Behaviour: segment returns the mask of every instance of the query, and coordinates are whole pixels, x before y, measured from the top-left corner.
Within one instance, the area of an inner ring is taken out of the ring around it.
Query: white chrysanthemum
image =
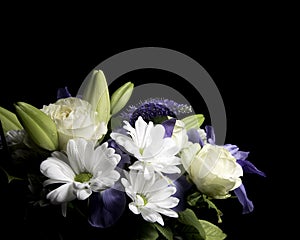
[[[64,153],[56,151],[52,153],[52,155],[42,162],[40,167],[41,173],[50,178],[43,183],[47,185],[55,183],[62,183],[64,184],[48,193],[47,197],[53,204],[65,203],[75,199],[83,200],[88,198],[92,193],[92,191],[101,191],[113,186],[116,181],[120,178],[120,174],[115,169],[120,160],[120,155],[116,154],[114,149],[108,147],[108,143],[106,142],[94,149],[94,143],[81,138],[69,140],[67,147],[66,156]]]
[[[130,153],[135,156],[139,160],[133,163],[130,167],[130,169],[140,170],[144,171],[144,177],[148,178],[155,172],[171,174],[174,173],[180,173],[180,169],[176,165],[182,164],[180,158],[176,156],[180,149],[172,138],[164,138],[165,128],[160,124],[154,125],[151,121],[147,124],[140,116],[135,123],[135,129],[126,121],[124,121],[125,124],[123,128],[127,130],[127,132],[131,137],[115,132],[110,135],[116,142],[122,146]]]
[[[178,198],[172,196],[176,191],[176,187],[170,184],[165,178],[158,174],[152,174],[150,179],[144,178],[144,174],[139,171],[132,170],[127,174],[126,178],[122,178],[121,181],[125,189],[126,194],[133,200],[129,205],[129,209],[135,214],[141,214],[144,219],[149,222],[157,222],[162,225],[165,225],[161,214],[165,215],[169,217],[178,217],[178,215],[175,211],[171,209],[177,206],[179,202]]]

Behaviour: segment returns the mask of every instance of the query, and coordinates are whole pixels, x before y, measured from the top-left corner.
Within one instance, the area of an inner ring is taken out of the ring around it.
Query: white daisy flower
[[[44,182],[45,186],[50,184],[59,183],[63,184],[47,194],[47,198],[54,204],[66,203],[75,199],[83,200],[88,198],[92,193],[92,191],[101,191],[113,186],[116,181],[120,178],[120,174],[115,169],[120,160],[120,155],[116,154],[114,149],[108,147],[108,143],[106,142],[96,148],[93,142],[80,138],[69,140],[67,147],[66,154],[57,151],[41,163],[40,168],[41,172],[49,179]]]
[[[173,217],[178,218],[178,213],[171,209],[177,206],[179,202],[178,198],[171,196],[176,192],[176,188],[174,185],[170,185],[166,178],[156,173],[152,175],[149,179],[145,179],[141,171],[130,170],[129,174],[126,171],[126,178],[122,178],[121,181],[125,189],[126,194],[130,197],[132,201],[129,205],[129,209],[135,214],[141,214],[144,219],[149,222],[157,222],[163,226],[164,222],[161,214],[165,215],[169,217]]]
[[[124,121],[125,125],[122,127],[127,130],[127,132],[130,136],[130,137],[123,134],[114,132],[109,136],[122,146],[131,154],[139,160],[135,162],[130,167],[130,169],[141,170],[144,172],[144,177],[149,179],[154,172],[171,174],[176,173],[180,173],[180,169],[176,165],[182,164],[180,158],[176,156],[180,150],[173,139],[168,137],[164,138],[165,133],[165,129],[162,124],[157,124],[154,126],[153,122],[146,123],[140,115],[135,123],[135,129],[126,121]]]

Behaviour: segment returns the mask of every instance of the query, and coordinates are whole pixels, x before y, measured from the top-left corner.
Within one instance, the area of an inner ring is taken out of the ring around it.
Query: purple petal
[[[207,125],[206,127],[205,125],[205,129],[207,137],[207,141],[211,144],[215,144],[215,135],[214,130],[212,126]]]
[[[90,200],[89,211],[90,209],[89,223],[94,227],[102,228],[106,228],[111,226],[116,223],[123,213],[125,209],[126,203],[126,197],[124,192],[111,188],[99,193],[94,193],[90,196]]]
[[[266,177],[266,174],[263,172],[257,169],[254,165],[254,164],[249,161],[245,160],[237,160],[237,161],[242,167],[244,172],[249,173],[254,173],[264,177]]]
[[[173,132],[174,127],[176,122],[176,119],[174,118],[167,120],[161,123],[163,125],[165,129],[165,133],[164,138],[171,137]]]
[[[251,200],[248,199],[245,188],[243,184],[242,183],[240,187],[235,189],[234,192],[237,197],[239,201],[242,205],[243,206],[243,210],[242,212],[243,214],[247,214],[253,211],[254,207],[254,206]]]
[[[57,91],[57,99],[66,98],[71,97],[71,96],[70,92],[69,92],[67,87],[63,87],[65,88],[59,88]]]
[[[224,146],[233,156],[238,152],[239,148],[235,145],[229,144],[225,144]]]
[[[190,142],[194,143],[198,143],[202,146],[200,147],[203,147],[204,143],[200,136],[199,131],[198,133],[197,129],[191,128],[193,129],[190,129],[187,131],[188,139]]]
[[[178,177],[178,174],[174,174],[174,176],[177,175],[176,179],[173,183],[175,184],[177,190],[176,191],[174,195],[173,193],[173,197],[177,197],[180,200],[177,206],[173,208],[172,209],[177,212],[179,212],[185,210],[187,206],[186,199],[186,195],[187,191],[193,186],[187,180],[185,175],[180,175],[182,176]],[[171,179],[173,178],[171,177],[170,177]]]
[[[237,151],[233,156],[238,160],[246,160],[247,156],[248,158],[249,152],[241,151]]]

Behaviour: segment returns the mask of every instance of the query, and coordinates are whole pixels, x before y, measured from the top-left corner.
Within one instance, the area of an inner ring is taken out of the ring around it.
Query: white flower
[[[131,137],[115,132],[110,135],[117,143],[124,147],[127,151],[135,156],[139,160],[133,163],[130,167],[130,169],[143,170],[145,178],[149,178],[155,171],[161,173],[161,172],[170,174],[175,173],[180,173],[180,169],[176,165],[182,164],[180,158],[176,156],[180,149],[176,144],[172,138],[164,138],[165,128],[160,124],[154,125],[151,121],[147,124],[140,116],[135,123],[135,129],[126,121],[124,121],[125,125],[124,128]]]
[[[231,154],[228,150],[221,146],[213,145],[206,143],[201,150],[199,144],[195,143],[188,148],[184,149],[181,154],[182,161],[184,167],[188,173],[190,178],[200,191],[205,194],[211,197],[220,199],[229,197],[230,193],[229,192],[237,188],[242,184],[241,177],[243,173],[242,167],[237,163],[235,158]]]
[[[176,144],[180,149],[180,150],[186,147],[187,147],[188,141],[188,137],[184,122],[180,120],[176,120],[176,121],[172,134],[172,138],[175,142]]]
[[[114,169],[120,160],[120,155],[116,154],[114,149],[108,147],[108,143],[106,142],[94,149],[94,144],[90,141],[80,138],[69,140],[67,147],[67,155],[57,151],[52,153],[51,157],[49,157],[41,163],[40,167],[41,173],[50,178],[43,183],[47,185],[55,183],[62,183],[62,185],[48,193],[47,198],[51,200],[52,203],[56,204],[69,202],[75,199],[83,200],[89,197],[93,191],[100,191],[112,187],[116,181],[120,178],[120,174]]]
[[[170,209],[177,206],[179,202],[178,198],[172,196],[176,191],[176,187],[172,185],[163,177],[157,173],[152,175],[150,179],[145,179],[143,173],[139,172],[141,171],[130,170],[129,174],[127,174],[127,179],[122,177],[121,181],[125,189],[126,194],[130,197],[132,201],[129,205],[129,209],[135,214],[141,214],[143,218],[147,221],[152,222],[157,222],[162,225],[165,225],[161,214],[165,215],[169,217],[173,217],[177,218],[179,216],[174,210]]]
[[[97,112],[93,110],[92,105],[88,102],[79,98],[70,97],[68,98],[64,98],[57,100],[54,104],[44,105],[41,110],[49,116],[55,122],[59,136],[59,144],[61,150],[65,150],[68,140],[72,138],[81,137],[86,139],[91,140],[95,143],[107,132],[107,127],[105,123],[98,120]]]

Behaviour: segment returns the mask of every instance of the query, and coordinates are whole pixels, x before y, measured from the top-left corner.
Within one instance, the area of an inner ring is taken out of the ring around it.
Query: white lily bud
[[[56,126],[52,119],[39,109],[27,103],[23,102],[19,102],[14,105],[16,110],[16,114],[21,123],[25,130],[33,141],[40,147],[49,151],[53,151],[58,149],[58,135]]]
[[[106,79],[104,74],[103,71],[99,70],[94,70],[91,77],[88,81],[83,90],[82,97],[83,100],[87,101],[91,104],[93,109],[98,113],[98,117],[97,115],[98,120],[107,124],[110,118],[110,98]]]
[[[0,107],[0,121],[1,121],[4,133],[8,132],[10,130],[19,130],[23,128],[19,121],[14,113],[2,107]]]
[[[126,105],[130,98],[131,97],[134,86],[134,84],[130,82],[127,82],[119,88],[112,94],[111,99],[111,114],[113,115],[117,113]]]

